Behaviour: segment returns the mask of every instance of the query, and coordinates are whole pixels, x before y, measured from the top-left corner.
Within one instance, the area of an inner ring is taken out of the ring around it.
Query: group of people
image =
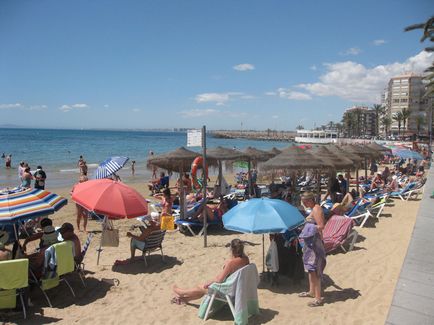
[[[32,175],[31,169],[27,162],[21,161],[18,167],[18,175],[20,182],[20,187],[25,188],[31,188],[32,179],[34,182],[34,189],[40,189],[45,190],[46,180],[47,176],[45,172],[42,168],[42,166],[37,166],[36,170]]]

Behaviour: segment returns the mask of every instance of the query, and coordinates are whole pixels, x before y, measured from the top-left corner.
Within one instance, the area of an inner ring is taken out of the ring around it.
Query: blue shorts
[[[131,243],[130,245],[132,249],[138,249],[142,251],[144,250],[146,245],[145,246],[145,242],[137,240],[138,239],[132,238]]]

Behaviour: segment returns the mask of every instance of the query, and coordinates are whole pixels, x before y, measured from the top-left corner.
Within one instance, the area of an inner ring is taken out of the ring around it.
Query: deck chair
[[[175,221],[181,233],[186,234],[190,234],[194,237],[203,235],[204,231],[203,223],[202,222],[198,220],[193,220],[179,219]],[[221,225],[221,221],[217,220],[213,220],[213,221],[208,220],[207,223],[207,228],[211,225]],[[197,232],[195,231],[200,230]]]
[[[86,287],[85,280],[84,282],[85,276],[85,272],[84,274],[85,268],[84,259],[91,242],[92,239],[94,235],[94,233],[89,233],[87,237],[86,241],[83,247],[81,252],[82,260],[80,263],[75,262],[75,272],[77,272],[84,287]]]
[[[417,182],[413,182],[408,184],[405,187],[398,191],[392,192],[390,193],[390,197],[393,198],[399,198],[403,201],[407,201],[410,197],[411,192],[417,188]]]
[[[47,249],[45,254],[46,262],[43,264],[49,266],[44,269],[44,275],[39,281],[31,271],[31,274],[36,283],[41,290],[47,301],[50,307],[52,307],[52,304],[46,292],[48,290],[57,287],[61,281],[66,283],[72,294],[75,298],[75,294],[71,286],[65,277],[65,275],[69,274],[74,272],[75,267],[72,244],[70,241],[65,241],[60,243],[54,244]],[[57,263],[54,265],[46,260],[50,258],[50,253],[46,252],[51,249],[54,253],[54,258],[51,259]]]
[[[24,288],[28,287],[28,281],[29,259],[15,259],[17,260],[0,261],[0,309],[11,309],[16,308],[16,297],[19,295],[23,311],[24,317],[26,320],[27,315],[25,298],[24,297]]]
[[[345,216],[350,218],[354,220],[357,224],[358,223],[360,228],[362,228],[366,222],[369,217],[373,215],[369,212],[369,208],[372,204],[372,202],[367,200],[361,199],[359,199],[356,204]]]
[[[259,278],[257,268],[255,264],[250,264],[233,273],[222,283],[214,283],[209,286],[208,293],[203,299],[199,308],[198,316],[206,321],[211,312],[215,312],[225,305],[227,302],[234,318],[234,323],[238,325],[244,325],[248,323],[248,319],[251,315],[255,315],[259,313],[259,308],[257,288],[259,282]]]
[[[326,253],[330,253],[340,247],[344,252],[351,251],[353,248],[358,236],[358,232],[353,229],[353,219],[343,216],[333,215],[327,222],[324,228],[323,233],[323,238],[324,246]],[[349,247],[347,251],[343,245],[349,243]]]
[[[162,248],[162,242],[163,242],[166,231],[164,230],[157,230],[152,232],[149,236],[149,237],[144,240],[145,244],[145,246],[142,252],[146,267],[148,265],[146,257],[146,254],[150,255],[151,252],[158,250],[160,250],[162,258],[162,261],[164,261],[164,256]]]

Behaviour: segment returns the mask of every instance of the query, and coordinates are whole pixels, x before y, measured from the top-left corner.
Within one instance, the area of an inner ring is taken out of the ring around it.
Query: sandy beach
[[[30,318],[24,322],[20,313],[6,314],[0,320],[20,324],[52,323],[67,324],[117,324],[123,322],[137,324],[145,322],[149,324],[198,324],[202,322],[196,315],[200,301],[195,301],[191,304],[179,306],[170,303],[172,284],[188,287],[203,283],[215,276],[222,266],[229,253],[224,244],[237,237],[253,243],[245,247],[249,258],[262,271],[262,237],[258,235],[237,234],[213,230],[208,237],[208,248],[203,248],[203,237],[187,237],[177,231],[167,232],[163,245],[165,262],[161,262],[161,256],[157,253],[152,254],[147,268],[142,258],[129,265],[112,266],[115,260],[129,258],[129,240],[125,235],[131,225],[139,223],[135,219],[114,221],[120,231],[120,246],[116,248],[105,248],[101,256],[100,266],[96,265],[96,253],[101,233],[95,235],[85,259],[87,274],[86,283],[88,288],[83,288],[78,276],[70,276],[71,283],[78,297],[72,297],[64,284],[48,293],[55,307],[49,308],[39,290],[32,290],[31,295],[34,306],[30,310]],[[328,256],[325,272],[325,305],[314,309],[307,306],[307,300],[296,295],[307,288],[307,278],[299,285],[293,285],[291,280],[280,276],[278,287],[272,287],[267,283],[261,283],[259,290],[260,314],[250,319],[250,324],[282,324],[288,322],[295,324],[384,324],[399,273],[408,245],[418,208],[418,200],[405,202],[395,200],[386,207],[380,220],[370,219],[365,227],[357,230],[360,235],[353,251],[348,253],[338,252]],[[59,225],[67,221],[75,224],[75,204],[69,199],[69,204],[53,216],[54,224]],[[207,324],[232,324],[232,317],[228,308],[208,319]],[[146,196],[148,191],[145,184],[130,184]],[[100,225],[89,219],[88,231],[100,230]],[[54,192],[69,198],[69,187]],[[78,234],[83,243],[86,237],[84,233]],[[266,238],[266,249],[268,249],[268,238]]]

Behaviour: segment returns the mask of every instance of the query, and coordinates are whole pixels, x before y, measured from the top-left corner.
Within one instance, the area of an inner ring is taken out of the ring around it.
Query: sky
[[[434,54],[423,52],[424,44],[420,43],[421,31],[403,32],[404,27],[427,20],[434,12],[434,3],[429,0],[300,1],[270,0],[171,0],[92,0],[0,0],[0,125],[10,124],[31,127],[56,128],[198,128],[205,124],[208,129],[265,129],[294,130],[298,124],[310,128],[332,121],[339,122],[345,109],[354,105],[372,105],[380,102],[381,93],[391,77],[410,71],[420,73],[434,61]]]

